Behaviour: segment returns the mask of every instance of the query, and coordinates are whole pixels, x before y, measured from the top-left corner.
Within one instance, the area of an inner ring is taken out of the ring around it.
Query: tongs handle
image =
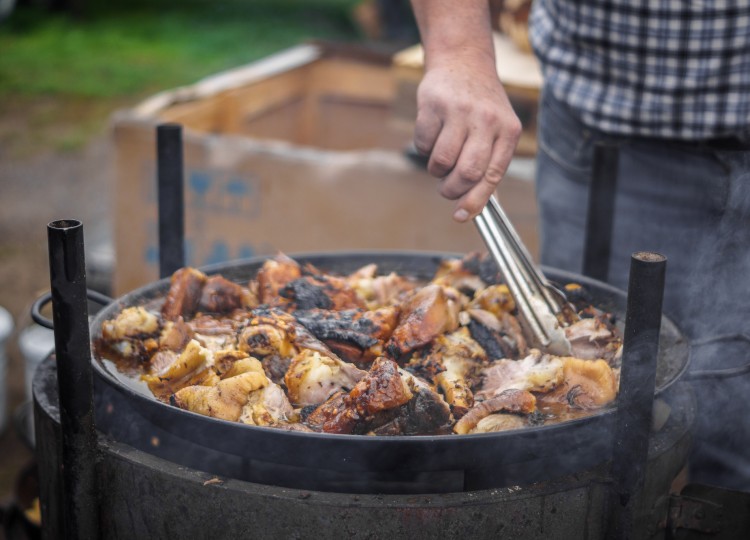
[[[489,250],[498,265],[518,308],[521,319],[532,343],[544,350],[558,354],[569,354],[570,347],[562,329],[563,325],[578,318],[562,293],[553,288],[533,263],[529,254],[496,198],[492,196],[483,210],[475,219],[475,223]]]

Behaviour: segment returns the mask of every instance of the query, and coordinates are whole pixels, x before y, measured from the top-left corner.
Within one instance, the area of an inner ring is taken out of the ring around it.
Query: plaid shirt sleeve
[[[546,87],[559,99],[578,111],[584,123],[607,133],[689,140],[707,139],[732,135],[747,136],[750,132],[750,0],[535,0],[530,23],[532,44],[543,66]]]

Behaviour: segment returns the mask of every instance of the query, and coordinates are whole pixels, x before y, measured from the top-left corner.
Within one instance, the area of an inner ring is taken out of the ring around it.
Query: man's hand
[[[483,58],[481,52],[459,54],[429,67],[419,87],[417,100],[418,108],[415,131],[415,146],[420,153],[429,156],[428,170],[432,175],[442,179],[440,190],[442,196],[457,201],[453,218],[460,222],[466,221],[480,212],[504,175],[510,162],[521,132],[521,124],[512,108],[497,76],[493,58]]]
[[[417,98],[418,111],[415,132],[415,146],[419,152],[429,157],[428,172],[442,179],[440,193],[448,199],[457,200],[453,218],[462,223],[479,214],[505,173],[521,133],[521,125],[497,76],[487,0],[412,0],[425,52],[425,75],[419,87]]]

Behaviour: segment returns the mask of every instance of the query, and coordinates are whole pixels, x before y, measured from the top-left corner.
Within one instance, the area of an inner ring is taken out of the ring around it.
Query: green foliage
[[[187,84],[217,71],[249,62],[289,46],[314,38],[343,41],[356,39],[357,35],[349,16],[357,0],[109,0],[105,2],[88,0],[83,17],[78,18],[22,6],[7,20],[0,25],[0,99],[8,95],[52,95],[82,98],[110,98],[147,94],[179,85]]]

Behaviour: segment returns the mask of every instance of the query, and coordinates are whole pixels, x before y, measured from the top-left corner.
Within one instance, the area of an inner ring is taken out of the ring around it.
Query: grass
[[[357,0],[110,0],[105,2],[88,1],[84,17],[78,18],[21,5],[0,28],[0,115],[16,111],[18,106],[29,109],[28,127],[43,130],[69,117],[68,105],[73,102],[79,120],[77,128],[41,141],[59,150],[76,149],[95,126],[101,127],[106,119],[100,112],[110,104],[132,103],[153,92],[189,83],[215,72],[252,61],[311,38],[351,41],[359,37],[349,15]],[[0,141],[6,139],[0,125]],[[16,145],[18,134],[10,134]]]

